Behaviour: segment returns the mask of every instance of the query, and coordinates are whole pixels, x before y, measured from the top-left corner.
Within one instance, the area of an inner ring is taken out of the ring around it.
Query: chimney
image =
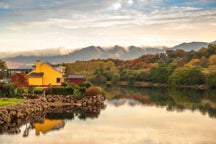
[[[40,60],[37,60],[36,62],[36,66],[35,70],[36,72],[40,72]]]

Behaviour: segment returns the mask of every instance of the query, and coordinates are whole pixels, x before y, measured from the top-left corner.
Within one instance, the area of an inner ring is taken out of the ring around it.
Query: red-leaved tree
[[[29,82],[28,84],[28,78],[26,74],[16,73],[17,74],[13,74],[11,77],[12,84],[13,82],[15,86],[16,85],[18,87],[24,87],[28,86]]]

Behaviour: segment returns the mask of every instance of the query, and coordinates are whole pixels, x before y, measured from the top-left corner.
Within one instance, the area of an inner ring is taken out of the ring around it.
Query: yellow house
[[[41,64],[39,60],[36,63],[35,67],[28,75],[29,85],[45,86],[48,85],[61,85],[61,82],[64,82],[64,74],[65,68],[63,66],[57,65],[52,65],[47,62]]]

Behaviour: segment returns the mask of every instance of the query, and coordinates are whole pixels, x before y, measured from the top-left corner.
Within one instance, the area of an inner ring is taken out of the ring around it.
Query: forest
[[[138,58],[131,60],[109,59],[96,59],[88,61],[77,61],[73,63],[65,63],[62,65],[66,66],[66,70],[67,74],[84,74],[89,82],[102,84],[101,83],[119,84],[126,83],[129,85],[133,85],[139,83],[148,83],[148,85],[156,84],[170,86],[201,86],[201,88],[216,88],[216,44],[210,44],[207,48],[203,47],[197,51],[191,50],[193,51],[175,50],[168,50],[164,53],[152,54],[144,55]]]

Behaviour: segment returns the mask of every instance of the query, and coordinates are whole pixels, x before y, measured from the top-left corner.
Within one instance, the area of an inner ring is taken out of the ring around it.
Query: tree
[[[7,76],[7,72],[5,71],[7,68],[5,61],[4,61],[0,59],[0,79],[1,79]]]
[[[216,54],[216,44],[210,44],[209,46],[208,44],[207,53],[207,57],[212,56],[210,55]]]
[[[216,65],[216,54],[212,55],[209,57],[209,65]]]
[[[160,65],[157,67],[152,67],[150,70],[149,75],[150,81],[154,82],[163,83],[167,83],[168,81],[168,77],[170,76],[174,69],[174,67],[164,65]]]
[[[26,74],[16,73],[17,74],[13,74],[11,77],[11,80],[14,84],[15,86],[20,87],[24,87],[28,86],[28,78]]]
[[[211,72],[207,78],[207,81],[208,87],[212,88],[216,88],[216,70],[215,72]]]
[[[204,76],[200,69],[195,67],[196,68],[184,67],[180,67],[176,69],[175,69],[171,76],[169,78],[169,82],[174,85],[180,85],[178,84],[187,85],[194,85],[199,84],[197,85],[204,84]]]
[[[115,85],[116,84],[119,82],[120,76],[118,73],[114,73],[112,77],[112,81]]]

